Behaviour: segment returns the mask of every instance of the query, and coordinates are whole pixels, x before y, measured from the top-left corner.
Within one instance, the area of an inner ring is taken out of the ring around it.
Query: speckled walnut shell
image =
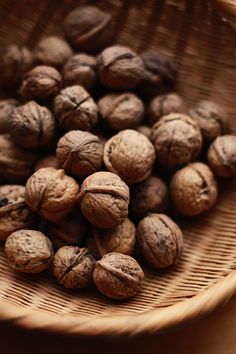
[[[143,63],[141,59],[134,51],[127,47],[120,46],[116,45],[105,49],[98,57],[98,68],[100,80],[103,85],[109,87],[113,89],[124,89],[122,90],[134,89],[140,85],[145,76],[145,71]]]
[[[52,66],[57,68],[61,68],[65,63],[72,55],[72,50],[69,44],[62,38],[55,36],[50,36],[44,38],[38,43],[34,52],[34,56],[36,63],[41,64]]]
[[[144,278],[144,274],[140,266],[136,260],[130,256],[114,252],[112,252],[105,255],[101,260],[97,262],[93,274],[93,280],[99,291],[107,297],[120,300],[129,298],[134,296],[140,288],[142,279]]]
[[[67,131],[76,129],[85,130],[90,130],[96,125],[98,118],[98,109],[96,104],[88,92],[81,86],[71,86],[61,91],[59,95],[55,98],[54,107],[55,112],[57,115],[60,127]]]
[[[148,138],[149,140],[151,136],[151,128],[149,126],[143,125],[141,125],[136,128],[137,132],[141,133],[142,134]]]
[[[63,220],[72,210],[75,205],[77,196],[80,187],[74,179],[66,175],[64,170],[59,170],[49,167],[47,168],[43,168],[35,172],[28,180],[26,184],[26,202],[30,209],[37,213],[47,220],[54,222]]]
[[[59,168],[56,156],[54,155],[47,155],[38,160],[37,164],[35,165],[34,172],[35,172],[42,168],[48,167],[52,167],[56,169],[58,169]]]
[[[226,114],[223,109],[214,102],[206,101],[201,101],[189,111],[190,116],[196,121],[200,128],[204,141],[209,142],[213,141],[217,137],[224,134],[227,128],[226,125]]]
[[[236,136],[230,135],[223,135],[225,136],[218,137],[211,145],[208,152],[208,162],[210,167],[215,174],[221,177],[227,177],[236,176]]]
[[[97,260],[102,257],[106,254],[112,252],[119,252],[119,253],[131,255],[133,251],[136,239],[136,229],[133,223],[127,218],[119,225],[113,229],[104,230],[93,228],[89,234],[86,239],[86,243],[88,248]]]
[[[9,120],[9,131],[14,142],[24,148],[36,148],[48,145],[53,141],[56,131],[56,125],[55,120],[52,114],[48,108],[40,105],[36,101],[31,101],[19,107],[14,110]]]
[[[95,57],[85,54],[76,54],[69,59],[66,63],[63,69],[62,74],[64,83],[66,86],[79,85],[83,86],[86,90],[90,90],[95,84],[97,80],[97,74],[96,70],[97,60]]]
[[[18,106],[19,106],[19,102],[17,100],[13,99],[2,99],[4,100],[0,100],[0,134],[4,134],[8,132],[8,125],[9,119],[14,109]]]
[[[124,130],[115,135],[109,139],[105,145],[104,152],[104,162],[108,170],[119,175],[127,184],[136,183],[145,180],[151,173],[156,157],[154,148],[151,142],[143,135],[134,130]]]
[[[216,181],[213,174],[207,165],[199,162],[195,162],[197,163],[192,163],[176,172],[171,181],[170,186],[170,193],[171,199],[177,210],[184,215],[189,216],[195,216],[200,214],[206,211],[212,207],[216,201],[218,192],[217,185]]]
[[[113,228],[122,223],[128,214],[129,196],[129,187],[123,182],[119,176],[109,172],[96,172],[85,179],[82,185],[78,200],[81,206],[81,210],[85,218],[93,225],[99,228]]]
[[[42,101],[50,99],[57,95],[61,88],[61,81],[62,79],[60,73],[53,67],[49,66],[45,66],[41,65],[43,66],[38,66],[33,69],[27,73],[24,77],[21,87],[20,92],[22,97],[27,100],[31,100]]]
[[[10,266],[19,272],[34,273],[39,273],[43,271],[48,268],[53,258],[53,250],[51,241],[42,233],[38,231],[22,229],[11,234],[8,238],[5,245],[5,252],[7,256]]]
[[[89,252],[87,248],[81,248],[73,246],[66,246],[59,249],[55,255],[53,263],[53,272],[59,284],[60,284],[67,288],[75,288],[79,289],[84,288],[90,285],[92,281],[92,273],[94,269],[96,261],[93,257]]]
[[[171,113],[185,113],[187,110],[182,98],[177,94],[173,93],[169,93],[171,94],[161,95],[156,97],[152,99],[148,107],[147,114],[149,124],[152,126],[157,122],[159,121],[161,117],[167,115]]]
[[[150,214],[143,219],[142,219],[138,225],[137,230],[137,238],[141,251],[141,252],[147,263],[156,268],[165,268],[170,266],[175,265],[180,258],[182,254],[183,248],[183,239],[182,232],[176,223],[175,223],[167,216],[163,214]]]
[[[127,92],[128,93],[118,94],[112,93],[105,96],[99,100],[98,105],[99,111],[103,121],[107,124],[107,126],[116,131],[120,131],[125,129],[134,128],[140,124],[143,118],[144,114],[144,105],[140,99],[135,95],[131,93]]]
[[[102,164],[103,156],[103,148],[97,136],[90,133],[78,130],[74,130],[67,133],[59,140],[57,147],[56,153],[59,166],[62,168],[70,175],[82,177],[86,177],[91,174],[97,171],[101,168]]]
[[[144,181],[133,186],[131,190],[130,213],[134,219],[140,219],[147,215],[150,212],[156,213],[160,213],[164,212],[167,208],[168,202],[168,191],[167,186],[161,179],[157,177],[151,176]]]
[[[188,116],[183,114],[174,113],[162,117],[152,128],[151,139],[155,147],[157,154],[157,158],[162,165],[166,167],[173,168],[187,163],[196,159],[201,150],[202,144],[202,138],[199,127],[195,121]]]

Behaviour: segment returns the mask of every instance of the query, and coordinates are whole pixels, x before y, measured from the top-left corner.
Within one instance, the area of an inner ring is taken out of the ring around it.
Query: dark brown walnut
[[[97,262],[93,274],[93,279],[95,284],[100,292],[106,296],[110,298],[121,300],[129,298],[134,296],[140,288],[142,280],[144,277],[143,271],[138,263],[135,259],[130,256],[114,252],[112,252],[105,255],[101,260]]]
[[[45,66],[41,65],[43,66],[38,66],[33,69],[27,73],[24,77],[21,87],[20,92],[22,97],[27,100],[31,100],[42,101],[50,99],[56,96],[59,92],[61,88],[61,84],[62,78],[60,74],[54,67],[50,66]]]
[[[151,128],[149,126],[143,125],[141,125],[136,128],[137,132],[141,133],[142,134],[148,138],[149,140],[151,136]]]
[[[170,186],[170,196],[173,203],[177,210],[182,214],[188,216],[196,216],[206,211],[212,207],[216,201],[218,192],[217,184],[213,174],[207,165],[199,162],[195,162],[183,168],[176,172],[171,181]]]
[[[69,13],[65,20],[64,27],[64,31],[67,38],[74,47],[80,51],[92,52],[100,50],[107,46],[110,42],[113,34],[113,25],[111,16],[107,13],[94,6],[80,6]]]
[[[65,63],[72,55],[72,50],[69,44],[62,38],[55,36],[51,36],[43,38],[39,43],[38,43],[34,52],[34,56],[36,63],[46,65],[52,66],[60,69]]]
[[[0,100],[0,134],[4,134],[8,132],[8,125],[9,119],[14,109],[20,104],[17,100],[13,99],[2,99],[4,100]]]
[[[183,249],[183,237],[182,232],[177,224],[174,222],[167,216],[163,214],[156,214],[152,213],[154,214],[150,214],[140,221],[137,228],[137,239],[143,256],[147,263],[154,267],[158,269],[163,268],[169,267],[176,264],[181,257]]]
[[[42,233],[38,231],[32,230],[22,229],[11,234],[7,239],[5,246],[5,252],[7,256],[10,266],[19,272],[32,273],[39,273],[43,271],[48,268],[53,258],[53,254],[54,254],[51,241]]]
[[[202,135],[205,142],[210,142],[219,136],[225,134],[227,128],[226,125],[226,114],[222,108],[214,102],[206,101],[201,101],[189,111],[190,116],[197,122],[201,130]]]
[[[12,140],[10,139],[9,135],[0,135],[0,176],[4,178],[9,182],[15,182],[19,183],[23,181],[32,173],[34,164],[37,158],[36,153],[31,151],[25,150],[14,144]]]
[[[58,169],[59,168],[56,156],[54,155],[47,155],[38,160],[38,161],[34,168],[34,172],[35,172],[42,168],[48,167],[52,167],[56,169]]]
[[[54,106],[55,113],[56,113],[58,118],[59,124],[62,129],[67,131],[77,129],[88,131],[92,129],[97,123],[98,117],[98,109],[96,104],[88,92],[81,86],[73,86],[63,89],[60,93],[55,99]]]
[[[196,122],[188,116],[183,114],[173,113],[162,117],[152,128],[151,139],[155,147],[157,154],[157,158],[162,165],[169,168],[173,168],[180,166],[196,159],[200,152],[202,147],[202,138],[200,130]]]
[[[140,219],[146,216],[149,212],[158,213],[163,213],[167,209],[168,203],[168,190],[167,186],[161,179],[157,177],[151,176],[144,181],[133,186],[131,190],[130,213],[134,219]]]
[[[99,111],[102,119],[106,124],[107,126],[116,131],[120,131],[125,129],[134,128],[140,124],[144,116],[144,105],[142,101],[135,95],[128,92],[120,94],[112,93],[105,96],[99,100],[98,105]]]
[[[5,241],[9,235],[15,231],[26,228],[30,228],[35,226],[38,220],[36,214],[32,213],[27,206],[25,202],[25,187],[20,185],[4,185],[0,187],[0,240]]]
[[[67,245],[81,246],[80,245],[85,236],[87,232],[87,224],[81,213],[78,209],[74,209],[65,219],[60,222],[52,223],[47,223],[46,230],[48,237],[52,240],[53,246],[57,249]]]
[[[97,61],[96,57],[85,54],[76,54],[69,59],[66,63],[63,69],[62,74],[65,87],[66,86],[79,85],[83,86],[87,90],[91,90],[94,86],[97,80],[97,73],[96,71]]]
[[[82,185],[78,200],[80,202],[81,210],[85,218],[93,225],[99,228],[113,228],[122,223],[128,214],[129,196],[129,187],[122,181],[120,177],[115,174],[108,172],[96,172],[85,179]]]
[[[186,111],[187,110],[182,98],[177,94],[173,93],[157,96],[151,100],[148,107],[147,114],[149,124],[152,126],[157,122],[159,121],[161,117],[167,115],[171,113],[185,113]]]
[[[49,145],[53,140],[55,136],[56,132],[56,123],[54,117],[50,111],[47,107],[41,106],[35,101],[31,101],[21,106],[16,108],[13,112],[9,120],[9,131],[14,142],[24,148],[36,148]]]
[[[120,89],[125,90],[137,88],[141,83],[145,76],[145,71],[143,63],[140,57],[132,50],[130,48],[116,45],[105,49],[98,57],[98,68],[100,80],[103,85],[109,87],[113,89]]]
[[[0,83],[2,87],[9,89],[16,89],[21,82],[25,73],[31,68],[33,62],[33,58],[31,53],[26,47],[22,47],[14,44],[0,50],[0,73],[1,71],[0,79]]]
[[[210,167],[214,173],[218,176],[223,177],[227,177],[236,176],[236,136],[230,135],[223,135],[225,136],[218,137],[211,145],[208,152],[208,162]]]
[[[92,283],[92,273],[94,269],[96,262],[93,256],[89,253],[88,249],[84,248],[80,248],[75,246],[64,246],[57,251],[54,257],[53,266],[53,272],[59,284],[60,284],[67,288],[75,288],[79,289],[84,288],[88,286]]]
[[[74,179],[66,175],[64,170],[47,167],[49,168],[42,168],[34,173],[28,180],[26,184],[26,202],[30,209],[49,221],[55,222],[63,220],[72,210],[75,205],[77,196],[80,187]]]
[[[58,165],[66,171],[70,175],[81,177],[86,177],[97,171],[101,169],[103,158],[103,148],[97,136],[88,132],[78,130],[74,130],[65,134],[59,141],[57,146],[56,153]]]
[[[134,130],[124,130],[115,135],[108,140],[105,146],[104,151],[104,162],[106,166],[109,171],[117,174],[124,180],[129,184],[134,183],[140,182],[144,180],[151,174],[154,163],[156,157],[154,148],[151,142],[143,135]]]
[[[136,239],[136,229],[133,223],[127,218],[123,222],[115,228],[106,230],[104,230],[93,228],[86,239],[86,243],[88,248],[97,260],[102,257],[106,254],[112,252],[117,252],[130,255],[133,251]]]

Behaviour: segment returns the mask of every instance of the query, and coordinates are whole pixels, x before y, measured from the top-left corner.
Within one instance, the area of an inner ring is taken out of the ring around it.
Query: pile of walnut
[[[211,208],[217,199],[217,183],[214,176],[227,177],[236,175],[236,136],[224,135],[227,131],[225,114],[217,104],[207,101],[200,102],[189,110],[180,96],[173,92],[177,74],[176,66],[166,57],[155,52],[146,52],[139,54],[126,46],[112,45],[113,21],[110,15],[94,7],[80,7],[69,13],[64,23],[65,39],[54,36],[43,38],[32,52],[23,46],[11,45],[1,51],[0,58],[1,86],[10,98],[0,100],[0,239],[5,242],[5,251],[10,264],[16,271],[34,273],[42,272],[52,265],[54,274],[58,282],[68,288],[83,288],[94,282],[100,292],[111,298],[124,299],[133,296],[139,289],[144,273],[137,261],[129,255],[134,255],[156,269],[170,267],[180,259],[183,247],[183,237],[180,228],[164,213],[197,216]],[[199,156],[210,165],[199,161]],[[206,160],[203,153],[208,150]]]

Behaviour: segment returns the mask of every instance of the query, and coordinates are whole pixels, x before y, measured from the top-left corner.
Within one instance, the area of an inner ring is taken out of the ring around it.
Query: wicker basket
[[[93,336],[98,335],[134,335],[145,332],[157,332],[207,314],[226,302],[236,294],[236,216],[236,182],[231,180],[221,187],[221,195],[215,208],[199,219],[182,222],[186,247],[182,261],[172,270],[157,272],[147,269],[143,288],[134,299],[121,303],[109,301],[92,290],[81,292],[66,291],[57,285],[49,274],[37,276],[18,275],[9,269],[3,251],[0,249],[0,319],[33,329],[39,328],[50,331]],[[179,90],[190,104],[202,99],[214,99],[224,106],[230,118],[232,131],[236,132],[234,120],[236,116],[236,36],[229,24],[221,19],[222,12],[217,11],[217,6],[222,10],[225,17],[235,26],[236,0],[215,1],[216,8],[212,9],[212,3],[202,0],[145,0],[104,0],[102,1],[90,1],[109,11],[114,16],[117,25],[115,35],[117,43],[132,45],[138,52],[147,49],[155,49],[175,59],[180,69]],[[33,47],[43,34],[60,33],[60,25],[66,13],[83,1],[35,0],[17,1],[0,0],[0,34],[1,44],[17,42]]]

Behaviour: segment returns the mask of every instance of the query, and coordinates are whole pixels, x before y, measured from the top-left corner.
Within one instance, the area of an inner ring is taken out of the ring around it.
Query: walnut
[[[129,192],[129,187],[121,180],[119,176],[109,172],[96,172],[85,179],[82,185],[78,200],[81,206],[81,210],[85,218],[93,225],[100,228],[113,228],[120,224],[128,216]]]
[[[108,170],[119,175],[127,184],[136,183],[145,180],[151,173],[156,158],[155,154],[155,150],[151,142],[143,135],[134,130],[124,130],[115,135],[108,140],[105,146],[104,151],[104,162]]]
[[[110,47],[106,48],[98,57],[98,68],[100,80],[103,85],[109,87],[113,89],[121,89],[126,90],[133,89],[139,86],[144,78],[145,74],[145,71],[143,63],[141,59],[134,51],[127,47],[117,45]]]
[[[96,261],[86,248],[81,248],[74,246],[66,246],[59,249],[55,255],[53,265],[53,272],[58,282],[62,285],[67,288],[75,288],[79,289],[84,288],[88,286],[92,283],[92,273],[94,269]]]
[[[208,162],[210,167],[215,174],[221,177],[227,177],[236,176],[236,136],[230,135],[225,135],[217,138],[211,145],[208,152]]]
[[[79,187],[76,181],[72,178],[66,175],[64,170],[59,170],[49,167],[47,168],[42,168],[34,173],[28,180],[26,184],[26,202],[30,209],[40,215],[47,220],[54,222],[60,221],[66,217],[72,210],[75,205]]]
[[[25,75],[22,83],[20,92],[22,97],[27,100],[35,100],[42,101],[50,99],[57,95],[60,90],[61,86],[61,81],[62,79],[60,74],[54,67],[48,66],[37,66]]]
[[[34,172],[35,172],[42,168],[48,167],[52,167],[56,169],[60,168],[59,167],[57,161],[57,159],[55,155],[47,155],[38,160],[37,164],[35,165]]]
[[[183,238],[182,233],[180,229],[177,224],[172,221],[169,217],[163,214],[150,214],[143,219],[142,219],[138,225],[137,230],[137,237],[141,251],[147,263],[156,268],[165,268],[170,266],[175,265],[180,258],[182,254],[183,248]]]
[[[52,114],[48,108],[40,105],[34,101],[30,101],[14,110],[9,120],[9,131],[14,142],[24,148],[36,148],[48,145],[52,142],[55,136],[56,130],[56,125],[55,120]]]
[[[131,93],[127,92],[121,94],[111,93],[105,96],[99,100],[98,105],[99,111],[103,121],[112,129],[116,131],[124,130],[125,129],[134,128],[140,124],[144,116],[144,105],[140,99],[135,95]]]
[[[83,86],[87,91],[91,90],[94,86],[97,80],[97,74],[96,70],[97,60],[94,56],[92,56],[85,54],[76,54],[69,59],[66,63],[64,67],[62,72],[63,80],[66,86],[79,85]]]
[[[76,129],[85,130],[90,130],[97,124],[98,116],[98,109],[96,104],[88,92],[81,86],[71,86],[61,91],[59,95],[55,98],[54,107],[55,112],[58,116],[59,124],[61,128],[67,131]]]
[[[103,48],[109,44],[113,34],[113,25],[111,16],[107,13],[94,6],[80,6],[69,13],[65,20],[64,27],[65,34],[67,38],[74,47],[80,51],[84,50],[88,52],[93,52]]]
[[[9,119],[15,107],[16,108],[20,104],[17,100],[13,99],[2,99],[4,100],[0,100],[0,134],[4,134],[8,132],[8,125]]]
[[[38,231],[32,230],[27,230],[23,229],[23,230],[16,231],[9,236],[6,242],[5,246],[5,250],[10,266],[19,272],[34,273],[39,273],[43,271],[48,268],[53,258],[53,250],[51,242],[44,234]]]
[[[74,130],[65,134],[59,141],[57,147],[56,153],[59,166],[62,168],[70,175],[82,177],[86,177],[91,174],[97,171],[101,168],[102,164],[103,156],[103,149],[98,137],[88,132],[78,130]]]
[[[143,125],[141,125],[136,128],[137,132],[141,133],[142,134],[148,138],[150,141],[151,133],[151,128],[149,126]]]
[[[183,114],[174,113],[162,117],[152,128],[151,140],[153,141],[157,154],[157,158],[162,165],[166,167],[173,168],[187,163],[196,159],[201,150],[202,144],[202,137],[199,128],[195,121],[188,116]]]
[[[35,60],[38,64],[42,64],[52,66],[57,68],[61,68],[65,63],[72,55],[72,50],[69,44],[62,38],[55,36],[51,36],[43,38],[39,43],[38,43],[34,52],[34,56]]]
[[[214,204],[217,198],[218,191],[217,190],[217,184],[213,174],[206,164],[198,162],[192,163],[176,172],[171,181],[170,188],[170,194],[172,201],[179,212],[187,216],[195,216],[200,214],[206,211],[211,208]]]
[[[86,240],[87,247],[94,256],[98,259],[102,257],[106,254],[112,252],[117,252],[130,255],[133,251],[136,239],[136,230],[134,224],[127,218],[119,225],[113,229],[104,230],[93,228],[92,229]]]
[[[93,279],[99,291],[107,297],[120,300],[129,298],[135,295],[141,286],[141,282],[144,276],[144,274],[140,266],[136,260],[130,256],[114,252],[112,252],[105,255],[101,260],[97,262],[93,274]]]

